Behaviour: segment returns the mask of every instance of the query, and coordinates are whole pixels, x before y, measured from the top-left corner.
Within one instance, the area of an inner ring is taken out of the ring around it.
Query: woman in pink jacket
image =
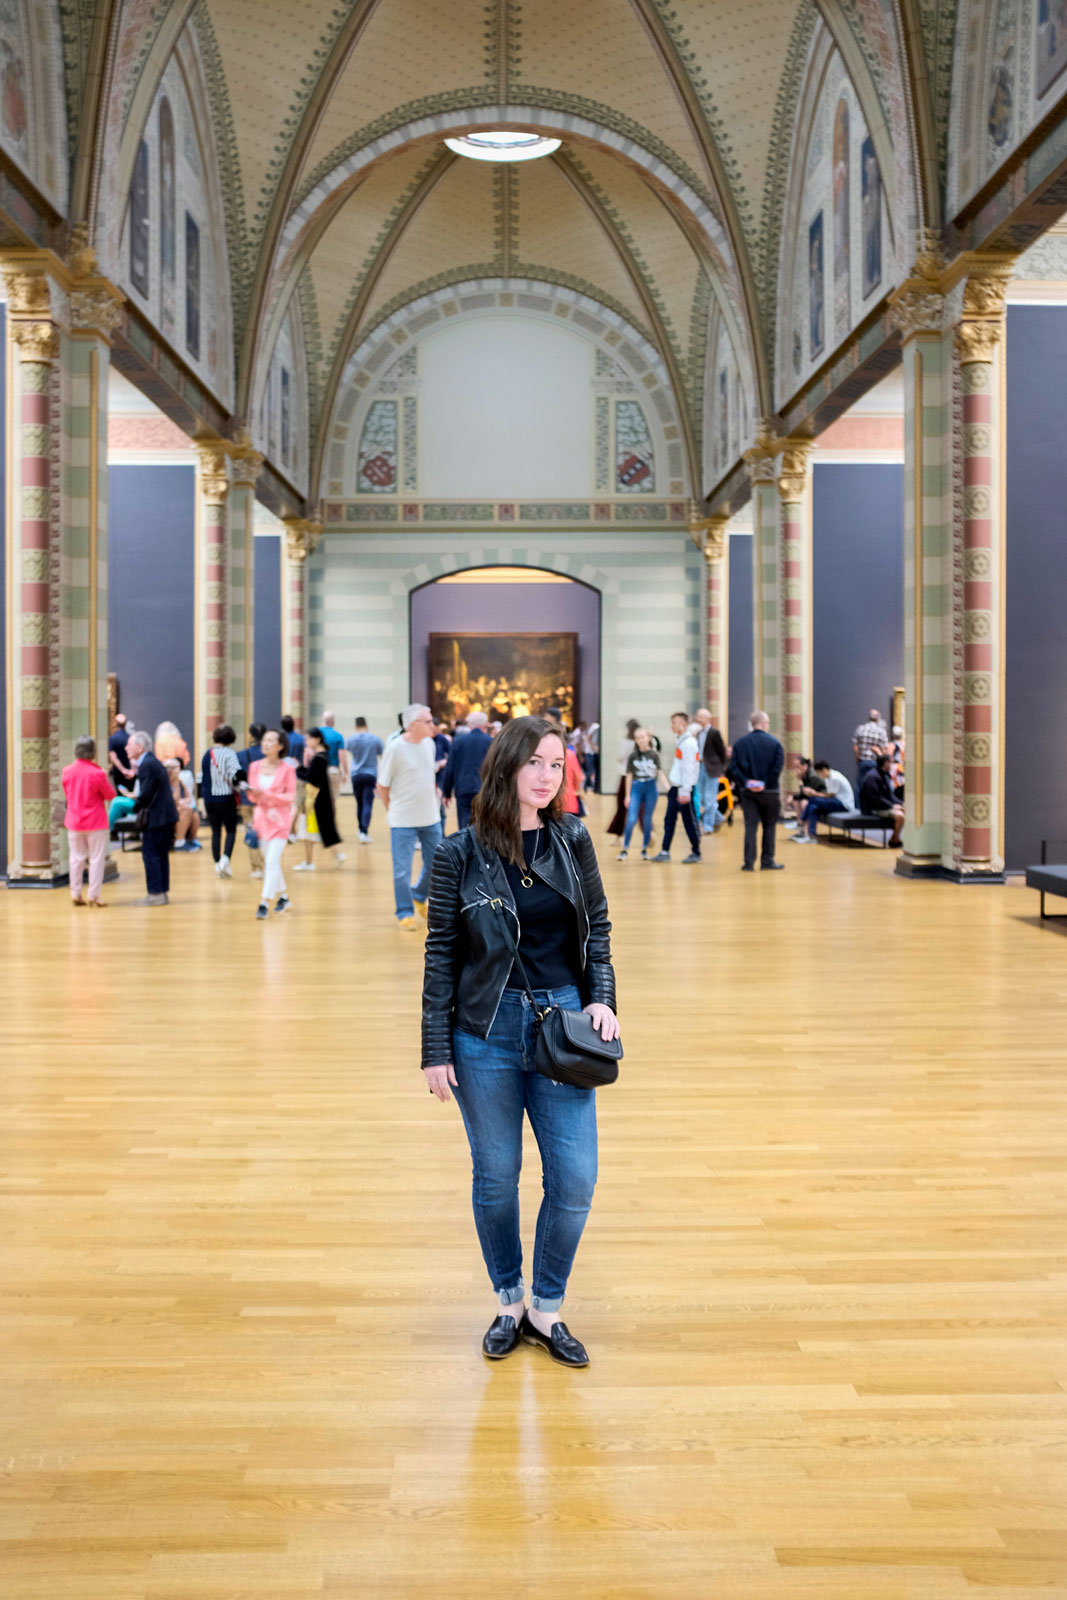
[[[270,899],[277,894],[276,913],[282,913],[290,909],[281,865],[282,857],[291,830],[297,783],[295,768],[282,759],[282,737],[276,730],[268,730],[260,740],[263,757],[250,767],[248,794],[255,807],[253,825],[264,859],[264,874],[261,900],[256,912],[257,920],[267,919]]]
[[[91,737],[85,736],[76,741],[75,762],[63,769],[62,785],[67,804],[64,822],[69,838],[70,887],[74,906],[86,904],[81,891],[86,860],[89,866],[89,905],[103,907],[101,896],[109,832],[107,803],[115,798],[115,791],[102,769],[95,763],[96,745]]]

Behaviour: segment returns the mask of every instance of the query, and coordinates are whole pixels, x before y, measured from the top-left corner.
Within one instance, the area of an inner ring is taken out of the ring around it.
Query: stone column
[[[321,523],[305,519],[285,518],[285,547],[282,560],[282,687],[283,711],[292,715],[298,728],[307,726],[307,631],[306,560],[317,546],[322,530]]]
[[[198,444],[196,544],[195,678],[194,683],[195,729],[190,742],[197,765],[204,750],[211,746],[214,728],[227,717],[229,664],[228,619],[229,564],[228,539],[229,454],[227,441],[216,439]]]
[[[752,486],[753,506],[753,536],[752,540],[754,629],[753,638],[754,679],[754,709],[766,709],[775,733],[781,733],[784,713],[780,704],[779,634],[779,497],[776,489],[777,471],[775,459],[779,445],[767,430],[762,430],[756,444],[745,455]]]
[[[705,703],[727,743],[729,670],[729,541],[727,533],[728,515],[720,514],[706,520],[703,525],[703,550],[706,574],[706,652]]]
[[[62,292],[41,264],[21,261],[5,272],[8,295],[8,329],[14,350],[8,408],[11,468],[7,611],[11,720],[8,733],[8,883],[52,883],[62,874],[63,833],[52,817],[61,796],[62,755],[59,722],[60,654],[60,520],[61,340],[56,314]]]
[[[955,803],[950,871],[961,879],[1002,878],[1004,862],[1004,601],[1005,483],[1003,407],[1005,298],[1012,258],[976,258],[964,285],[962,314],[954,332],[960,377],[954,539],[954,658],[956,673]]]
[[[811,447],[807,441],[789,440],[781,451],[778,490],[781,501],[780,547],[779,696],[779,723],[774,730],[784,743],[787,758],[802,753],[812,756],[812,693],[811,482],[808,461]]]
[[[254,522],[255,487],[263,462],[263,456],[254,449],[247,431],[241,430],[231,450],[231,482],[229,500],[229,581],[227,627],[229,651],[226,702],[226,720],[240,732],[254,720]]]

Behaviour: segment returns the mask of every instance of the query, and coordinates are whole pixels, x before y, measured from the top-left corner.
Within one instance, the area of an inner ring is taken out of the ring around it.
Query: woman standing
[[[508,916],[538,1007],[588,1012],[605,1041],[619,1037],[606,901],[588,829],[560,808],[566,753],[564,730],[547,718],[530,716],[507,723],[486,755],[470,828],[447,838],[436,852],[430,889],[423,998],[423,1066],[430,1091],[443,1102],[455,1091],[472,1152],[474,1217],[482,1252],[498,1303],[498,1314],[483,1339],[483,1352],[494,1360],[509,1355],[520,1340],[539,1346],[562,1365],[587,1366],[587,1352],[558,1316],[591,1201],[597,1173],[595,1092],[552,1081],[534,1068],[537,1016],[517,971],[500,916]],[[535,1229],[531,1308],[525,1309],[518,1192],[524,1114],[528,1116],[542,1156],[544,1196]]]
[[[165,763],[169,759],[177,759],[181,768],[188,767],[190,759],[188,746],[182,737],[178,728],[172,721],[164,721],[157,726],[154,743],[154,752],[158,760]]]
[[[234,747],[236,736],[233,727],[223,723],[214,730],[212,747],[203,755],[201,789],[212,837],[212,852],[216,874],[221,877],[232,877],[231,864],[238,823],[237,795],[243,775]]]
[[[650,729],[637,728],[634,737],[635,746],[627,760],[628,805],[623,846],[617,858],[621,861],[627,858],[631,836],[640,816],[643,832],[642,859],[647,859],[651,841],[653,815],[658,801],[660,764],[659,755],[652,746]]]
[[[617,770],[619,778],[616,809],[607,831],[611,836],[622,837],[624,833],[627,811],[627,765],[629,757],[634,747],[636,730],[640,725],[638,719],[630,719],[626,726],[626,734],[619,744],[617,752]]]
[[[104,772],[95,762],[96,748],[94,739],[86,734],[75,744],[75,761],[63,770],[61,782],[67,803],[64,824],[69,834],[69,881],[73,904],[80,907],[86,903],[82,893],[83,877],[87,861],[89,869],[89,904],[100,908],[104,903],[101,897],[109,832],[108,802],[115,798],[115,791]]]
[[[313,846],[317,840],[328,850],[341,845],[342,839],[337,830],[333,797],[330,781],[327,744],[319,727],[311,727],[305,737],[305,765],[297,765],[296,777],[306,784],[305,818],[306,822],[304,837],[306,860],[295,867],[294,871],[314,871]],[[345,861],[346,855],[338,849],[335,856],[338,866]]]
[[[253,826],[264,858],[264,874],[261,899],[255,915],[259,921],[267,919],[270,900],[277,896],[275,912],[281,914],[290,909],[281,862],[290,831],[297,782],[295,769],[284,760],[282,735],[275,730],[268,730],[261,737],[262,758],[252,764],[249,775],[248,794],[254,806]]]

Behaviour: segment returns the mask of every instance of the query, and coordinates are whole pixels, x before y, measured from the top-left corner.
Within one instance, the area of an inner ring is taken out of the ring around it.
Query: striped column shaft
[[[321,533],[321,524],[302,519],[286,518],[286,544],[282,570],[283,677],[282,682],[284,710],[293,716],[298,727],[307,726],[307,686],[308,674],[307,559],[316,547]]]
[[[254,681],[254,516],[255,486],[264,458],[253,449],[247,432],[242,432],[232,450],[230,495],[227,635],[228,655],[225,720],[236,728],[245,727],[254,719],[253,691]]]
[[[791,446],[782,452],[778,489],[781,500],[780,545],[780,685],[778,730],[788,756],[812,753],[810,654],[811,644],[811,537],[809,507],[808,449],[803,446]]]
[[[1000,328],[963,324],[958,335],[962,382],[962,532],[963,750],[962,795],[962,869],[1000,871],[996,747],[1002,713],[999,691],[998,626],[999,606],[995,449],[998,436],[994,355]]]
[[[196,662],[196,759],[212,744],[214,730],[225,718],[227,709],[229,553],[228,530],[229,463],[225,445],[221,442],[200,447],[198,481],[199,502],[198,528]]]
[[[776,485],[777,470],[775,458],[779,445],[765,426],[760,431],[756,445],[746,452],[745,459],[752,487],[753,511],[752,559],[753,565],[753,645],[755,709],[766,709],[773,728],[779,726],[779,666],[778,662],[779,616],[778,526],[779,500]]]
[[[52,687],[57,665],[52,656],[53,626],[56,604],[52,567],[53,471],[53,363],[59,353],[59,337],[50,323],[16,322],[11,329],[20,357],[16,452],[18,480],[18,582],[16,591],[19,689],[18,809],[19,827],[18,861],[21,871],[31,876],[48,873],[56,866],[51,815],[54,771],[53,746],[59,731],[53,724]]]
[[[728,626],[727,607],[728,585],[728,539],[726,535],[727,516],[719,516],[709,520],[706,526],[704,549],[706,568],[706,669],[705,702],[719,728],[726,728],[728,720]]]

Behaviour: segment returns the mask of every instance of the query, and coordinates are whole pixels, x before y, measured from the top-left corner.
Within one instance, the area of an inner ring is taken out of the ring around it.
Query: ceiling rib
[[[566,153],[562,149],[549,158],[585,204],[615,251],[640,299],[661,356],[669,374],[684,440],[689,471],[690,494],[698,498],[701,493],[701,477],[698,451],[688,404],[688,396],[676,353],[657,304],[643,273],[605,208]]]
[[[309,496],[314,503],[318,501],[327,430],[348,356],[353,346],[365,311],[389,261],[414,217],[448,171],[460,158],[443,147],[435,163],[427,172],[394,222],[377,250],[372,264],[359,290],[335,348],[328,378],[322,392],[309,478]]]
[[[759,298],[747,243],[733,191],[714,137],[695,89],[654,0],[629,0],[644,26],[672,85],[703,156],[724,214],[724,220],[734,251],[743,299],[757,385],[760,414],[769,414],[773,409],[773,394],[759,316]]]

